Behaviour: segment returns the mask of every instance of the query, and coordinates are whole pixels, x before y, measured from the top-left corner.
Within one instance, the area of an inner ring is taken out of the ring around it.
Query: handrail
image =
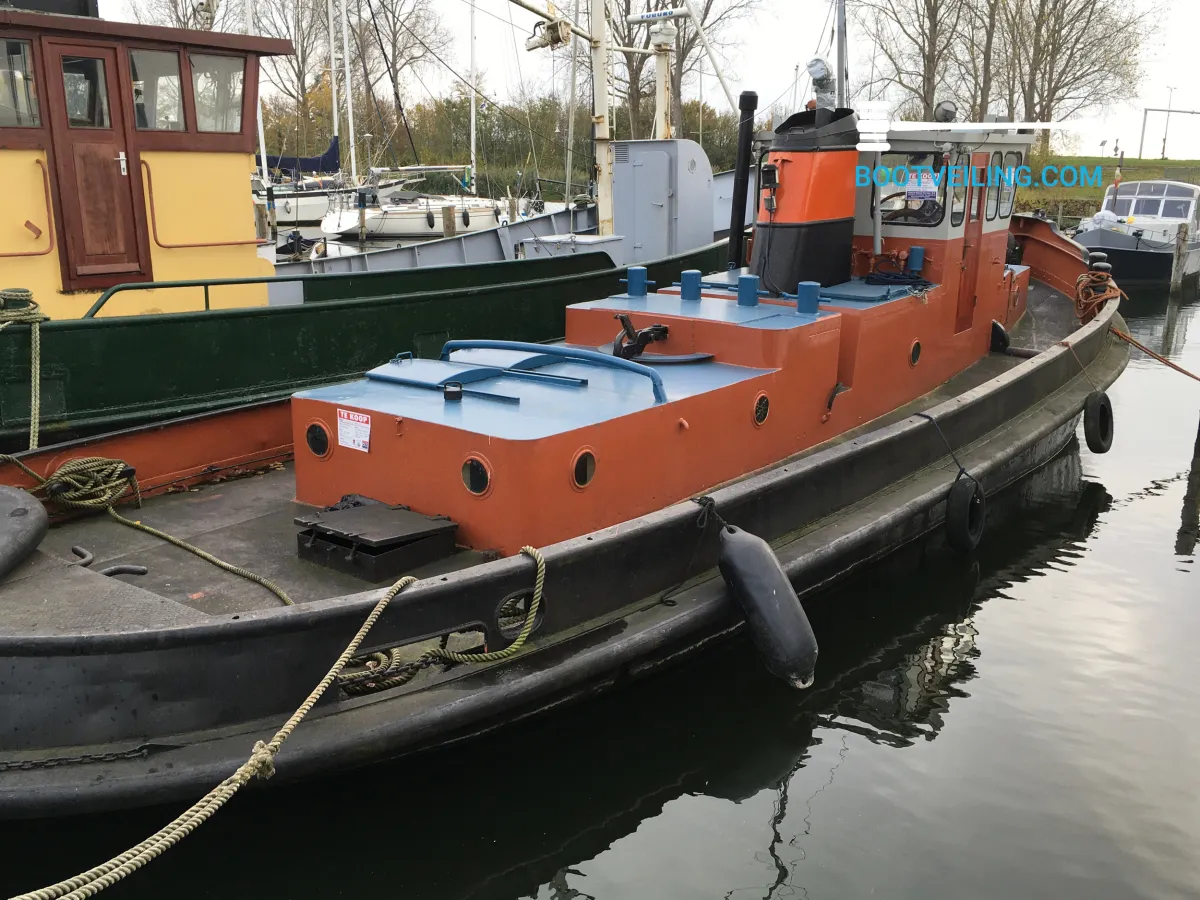
[[[261,241],[257,238],[231,241],[172,244],[163,243],[160,239],[157,231],[155,202],[152,175],[150,167],[146,159],[141,159],[140,164],[145,173],[149,197],[149,209],[152,235],[156,245],[163,249],[188,249],[248,245],[264,245],[272,242],[268,241]]]
[[[46,208],[49,243],[46,249],[35,251],[12,252],[0,253],[1,258],[30,257],[46,255],[55,249],[55,235],[50,184],[47,166],[39,157],[33,160],[42,170],[44,192]],[[37,233],[35,240],[41,235]],[[27,226],[31,224],[27,221]]]
[[[555,356],[565,359],[591,363],[605,367],[627,371],[646,377],[652,382],[655,403],[666,403],[667,398],[661,375],[651,367],[595,351],[543,344],[484,339],[480,340],[453,340],[446,343],[441,351],[440,360],[448,361],[451,353],[457,350],[478,349],[509,350]]]

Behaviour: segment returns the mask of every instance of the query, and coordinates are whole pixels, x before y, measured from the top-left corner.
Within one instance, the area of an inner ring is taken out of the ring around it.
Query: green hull
[[[54,321],[41,325],[41,444],[257,401],[288,397],[298,389],[354,378],[405,350],[427,357],[436,356],[446,340],[473,337],[548,342],[565,334],[565,306],[621,292],[625,269],[598,268],[595,254],[536,262],[532,261],[305,278],[305,304],[170,314]],[[7,449],[23,448],[29,425],[30,329],[12,324],[0,337],[0,442]],[[687,254],[648,264],[650,278],[660,285],[672,284],[686,268],[712,271],[724,267],[725,245],[722,241]]]

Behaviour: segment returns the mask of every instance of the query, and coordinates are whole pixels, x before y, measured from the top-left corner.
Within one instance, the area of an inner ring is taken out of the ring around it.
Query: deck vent
[[[629,148],[627,144],[617,142],[613,144],[614,152],[614,162],[617,164],[629,163]]]

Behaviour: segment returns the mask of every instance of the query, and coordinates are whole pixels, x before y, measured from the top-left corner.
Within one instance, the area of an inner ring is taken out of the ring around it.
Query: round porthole
[[[920,359],[921,353],[921,345],[919,340],[914,340],[910,349],[910,365],[915,367]]]
[[[753,409],[753,416],[755,425],[760,426],[764,424],[768,417],[769,413],[769,399],[765,393],[760,393],[756,398]]]
[[[468,491],[475,495],[480,496],[486,494],[490,486],[490,472],[485,463],[477,457],[469,457],[462,465],[461,474],[463,482]]]
[[[587,487],[591,482],[595,474],[596,462],[594,454],[589,450],[584,449],[578,452],[575,457],[572,468],[573,483],[576,488],[581,489]]]
[[[330,451],[330,440],[329,433],[321,423],[312,423],[306,429],[305,438],[307,446],[316,457],[326,457]]]

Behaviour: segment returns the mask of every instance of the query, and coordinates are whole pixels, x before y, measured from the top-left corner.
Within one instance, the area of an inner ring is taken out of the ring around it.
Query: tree
[[[875,82],[894,86],[900,90],[901,107],[911,107],[922,118],[931,120],[939,90],[946,84],[948,64],[959,36],[959,26],[966,4],[965,0],[864,0],[860,4],[860,17],[880,56]]]
[[[210,0],[206,7],[193,0],[129,0],[128,9],[133,20],[139,23],[194,30],[206,30],[225,31],[240,30],[239,25],[244,15],[240,0],[236,0],[232,3]]]
[[[328,34],[324,2],[320,0],[272,0],[256,4],[256,30],[262,35],[290,40],[296,51],[291,55],[266,57],[262,59],[263,73],[269,83],[297,106],[299,124],[299,144],[294,151],[302,155],[307,155],[309,123],[313,116],[308,101],[309,92],[319,79],[328,51]]]

